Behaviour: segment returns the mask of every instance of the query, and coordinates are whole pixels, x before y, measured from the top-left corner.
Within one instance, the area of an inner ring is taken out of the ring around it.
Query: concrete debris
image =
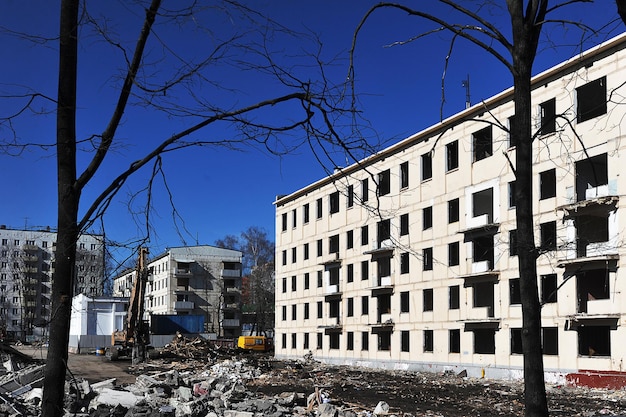
[[[184,349],[177,337],[176,355],[161,354],[161,358],[128,368],[135,375],[134,383],[118,384],[115,378],[92,383],[82,379],[67,380],[65,408],[67,416],[114,417],[144,416],[149,417],[258,417],[262,416],[277,417],[297,416],[308,417],[399,417],[438,416],[451,417],[473,415],[506,416],[520,416],[524,415],[522,383],[468,378],[452,372],[434,374],[400,371],[387,371],[322,364],[309,355],[302,360],[278,360],[266,355],[242,354],[224,358],[208,355],[202,360],[195,359],[199,350],[187,349],[191,357],[179,356]],[[626,392],[549,386],[550,415],[595,417],[607,415],[626,415]],[[4,385],[0,384],[0,416],[37,416],[40,412],[42,387],[37,387],[38,373],[33,366],[24,366],[13,373],[4,375]],[[193,342],[194,349],[201,345]]]

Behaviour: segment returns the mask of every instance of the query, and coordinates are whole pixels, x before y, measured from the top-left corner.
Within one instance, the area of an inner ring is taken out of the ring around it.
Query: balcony
[[[223,269],[219,272],[222,277],[226,277],[237,278],[241,277],[241,270],[235,269]]]
[[[22,250],[26,252],[35,252],[39,251],[39,247],[36,245],[26,244],[22,246]]]
[[[176,301],[174,304],[174,309],[177,310],[191,310],[195,307],[194,302],[188,301]]]
[[[241,289],[236,287],[226,287],[225,290],[226,293],[231,294],[241,294]]]
[[[223,319],[222,323],[222,327],[225,328],[236,328],[240,327],[240,320],[238,319]]]

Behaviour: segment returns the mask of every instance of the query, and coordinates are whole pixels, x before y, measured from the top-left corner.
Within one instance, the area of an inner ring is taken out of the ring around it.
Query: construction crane
[[[112,333],[111,346],[106,351],[106,356],[112,361],[117,360],[122,357],[131,358],[133,364],[137,364],[146,360],[146,349],[150,342],[149,337],[149,330],[148,323],[143,320],[146,288],[150,271],[146,268],[148,249],[140,246],[136,272],[136,278],[133,282],[124,329],[120,331],[117,330]]]

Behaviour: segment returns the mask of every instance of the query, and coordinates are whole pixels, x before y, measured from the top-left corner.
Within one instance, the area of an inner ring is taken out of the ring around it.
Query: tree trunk
[[[76,184],[76,133],[75,128],[77,64],[77,33],[79,0],[62,0],[61,5],[59,67],[57,114],[57,146],[58,208],[57,239],[55,258],[55,271],[52,283],[52,305],[50,322],[49,345],[45,369],[42,413],[42,417],[63,416],[66,368],[68,356],[69,328],[77,241],[79,233],[77,223],[80,192]]]

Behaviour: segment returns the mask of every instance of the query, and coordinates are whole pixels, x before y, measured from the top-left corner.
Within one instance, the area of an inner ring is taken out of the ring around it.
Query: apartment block
[[[167,314],[180,315],[202,315],[204,319],[205,332],[221,338],[234,338],[239,336],[241,331],[241,288],[242,252],[210,246],[174,247],[148,260],[149,277],[145,297],[145,306],[144,319],[150,321],[153,315]],[[130,297],[133,284],[136,278],[136,270],[129,270],[114,278],[114,297]],[[122,318],[117,318],[117,329],[124,329]]]
[[[38,230],[28,230],[12,229],[0,224],[0,332],[5,339],[25,341],[44,340],[47,336],[47,328],[51,313],[51,292],[55,266],[56,233],[49,228]],[[77,245],[74,287],[74,295],[81,294],[92,296],[99,296],[103,294],[104,284],[104,247],[103,236],[99,235],[86,234],[80,236]]]
[[[514,120],[513,89],[508,89],[369,157],[276,200],[276,357],[297,358],[311,352],[316,359],[330,363],[413,370],[466,372],[471,376],[521,378],[523,366],[521,339],[522,315],[517,254],[523,249],[516,244],[515,144],[508,132]],[[626,165],[625,119],[626,113],[626,36],[619,36],[533,77],[533,188],[527,192],[534,210],[536,246],[540,252],[537,284],[542,305],[543,352],[546,378],[560,380],[580,370],[623,371],[626,358],[626,284],[624,235],[626,212],[618,207],[626,192],[626,180],[620,177]]]

